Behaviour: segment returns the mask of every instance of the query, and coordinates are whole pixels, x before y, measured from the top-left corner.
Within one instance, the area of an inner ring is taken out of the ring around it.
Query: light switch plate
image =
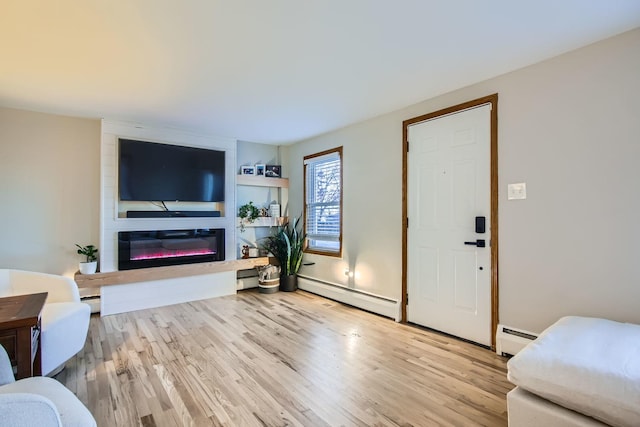
[[[521,200],[526,199],[526,183],[515,183],[511,184],[508,184],[508,200]]]

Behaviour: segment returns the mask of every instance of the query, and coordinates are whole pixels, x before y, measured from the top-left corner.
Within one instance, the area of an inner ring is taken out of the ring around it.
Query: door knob
[[[477,239],[476,241],[472,242],[464,242],[465,245],[471,245],[479,247],[486,247],[486,244],[484,239]]]

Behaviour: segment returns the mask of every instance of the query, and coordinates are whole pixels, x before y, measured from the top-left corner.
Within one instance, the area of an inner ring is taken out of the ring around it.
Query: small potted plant
[[[238,217],[240,218],[240,231],[244,232],[246,223],[247,224],[253,223],[259,216],[260,210],[250,201],[246,204],[242,205],[239,209]]]
[[[77,253],[86,257],[86,262],[79,262],[79,269],[81,274],[94,274],[97,269],[97,257],[98,249],[93,245],[81,246],[77,244],[76,245],[78,249]]]

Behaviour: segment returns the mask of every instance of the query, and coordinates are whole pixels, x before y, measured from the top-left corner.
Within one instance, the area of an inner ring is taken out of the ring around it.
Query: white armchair
[[[63,276],[9,269],[0,269],[0,297],[45,292],[49,292],[43,309],[41,318],[42,322],[41,340],[42,374],[46,376],[62,369],[67,361],[82,349],[86,340],[89,324],[91,311],[89,305],[80,302],[79,292],[76,283],[71,279]]]
[[[56,380],[45,377],[33,377],[15,381],[11,365],[4,347],[0,346],[0,426],[29,427],[33,426],[46,427],[52,426],[59,427],[96,427],[96,422],[92,415],[73,393]]]

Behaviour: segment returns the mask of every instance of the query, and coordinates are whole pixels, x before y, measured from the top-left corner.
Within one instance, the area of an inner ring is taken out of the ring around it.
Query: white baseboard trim
[[[400,321],[400,305],[398,301],[393,299],[373,294],[318,280],[311,277],[298,275],[298,287],[303,290],[365,310],[387,317],[391,318],[398,322]]]

